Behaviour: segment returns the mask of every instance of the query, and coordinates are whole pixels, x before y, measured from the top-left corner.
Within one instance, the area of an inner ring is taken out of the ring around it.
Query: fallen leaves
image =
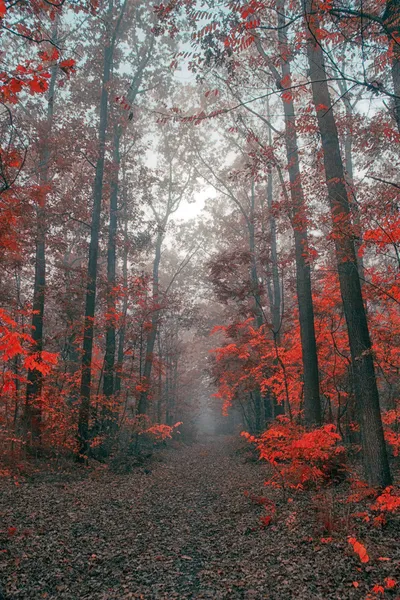
[[[294,496],[289,504],[278,490],[269,490],[267,503],[264,483],[267,467],[261,463],[243,463],[236,453],[236,442],[223,437],[207,443],[165,452],[163,460],[152,464],[148,475],[138,468],[127,475],[117,475],[104,469],[95,473],[83,469],[70,476],[61,474],[55,482],[49,477],[28,482],[25,478],[17,489],[11,480],[4,482],[4,492],[0,500],[5,526],[0,538],[1,563],[8,600],[38,600],[44,596],[56,600],[123,600],[139,598],[157,600],[236,600],[247,599],[290,600],[299,598],[363,600],[374,585],[383,587],[387,595],[397,592],[395,568],[400,551],[396,546],[384,544],[385,531],[379,530],[379,546],[374,551],[382,560],[371,558],[367,565],[348,559],[349,542],[338,533],[315,531],[315,516],[309,509],[309,499],[306,495]],[[363,534],[363,543],[372,551],[370,539]]]
[[[348,541],[353,547],[354,552],[358,555],[362,563],[366,563],[369,561],[369,557],[366,549],[364,545],[363,545],[359,542],[353,537],[348,537]]]

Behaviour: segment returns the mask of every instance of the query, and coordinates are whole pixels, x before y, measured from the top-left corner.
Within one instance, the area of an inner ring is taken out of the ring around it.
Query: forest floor
[[[0,578],[5,599],[115,600],[144,599],[283,599],[365,599],[373,586],[387,577],[398,579],[400,562],[399,529],[395,524],[388,531],[378,530],[361,538],[372,558],[367,565],[362,565],[345,538],[351,533],[344,512],[336,514],[335,492],[283,500],[281,491],[265,489],[266,466],[251,460],[236,438],[222,437],[206,439],[205,443],[165,450],[146,469],[140,468],[122,476],[105,469],[36,477],[1,484],[0,512],[4,524],[1,528]],[[268,514],[268,507],[258,503],[257,496],[268,496],[276,501],[277,509],[269,526],[262,526],[260,518]],[[400,598],[397,586],[385,593],[385,598]]]

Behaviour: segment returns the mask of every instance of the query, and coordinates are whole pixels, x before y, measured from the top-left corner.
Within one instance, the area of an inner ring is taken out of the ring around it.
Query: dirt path
[[[235,443],[226,438],[218,438],[203,444],[166,452],[163,461],[153,465],[150,473],[139,471],[123,476],[107,474],[69,483],[30,483],[7,487],[2,497],[0,509],[5,523],[3,538],[0,576],[8,599],[126,600],[131,598],[156,599],[299,599],[358,598],[366,597],[352,586],[354,562],[340,550],[341,560],[332,560],[332,545],[312,544],[290,527],[290,512],[281,516],[281,522],[263,529],[258,521],[266,510],[251,502],[242,494],[247,489],[253,494],[266,494],[263,485],[265,473],[259,464],[246,463],[235,452]]]

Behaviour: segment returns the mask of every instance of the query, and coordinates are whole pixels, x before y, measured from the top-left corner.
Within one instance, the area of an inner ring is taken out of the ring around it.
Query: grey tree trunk
[[[272,277],[272,322],[273,332],[278,344],[280,343],[280,331],[281,309],[281,292],[279,274],[278,254],[277,245],[277,233],[276,220],[272,212],[273,194],[273,183],[272,170],[269,170],[267,177],[267,202],[269,214],[270,242]]]
[[[111,181],[110,206],[108,239],[107,258],[107,310],[109,317],[106,329],[106,336],[104,366],[103,393],[107,397],[111,397],[116,390],[116,385],[120,386],[120,381],[115,372],[116,332],[116,328],[114,315],[116,310],[115,293],[117,256],[116,255],[116,246],[119,186],[119,176],[121,159],[120,154],[120,141],[126,130],[124,126],[115,121],[114,125],[113,148],[113,159],[114,171]],[[137,67],[127,94],[127,100],[132,107],[139,90],[145,69],[151,57],[154,46],[154,36],[152,33],[148,50],[144,54]],[[125,329],[119,339],[120,344],[118,350],[118,362],[120,359],[120,349],[123,354],[123,346]]]
[[[148,410],[148,387],[150,383],[153,361],[153,353],[157,334],[160,311],[158,310],[157,305],[159,302],[159,269],[161,257],[161,249],[164,235],[162,230],[160,230],[157,236],[155,252],[155,257],[153,265],[153,300],[155,307],[153,311],[151,320],[152,326],[147,338],[143,372],[142,375],[147,388],[147,389],[141,392],[140,394],[138,406],[138,415],[146,415]]]
[[[54,119],[54,109],[55,87],[57,78],[58,66],[54,65],[51,70],[51,76],[48,93],[47,114],[45,132],[42,142],[42,147],[39,168],[39,183],[41,190],[36,215],[37,226],[36,235],[35,271],[33,299],[32,330],[32,336],[34,344],[32,350],[40,354],[43,349],[43,323],[45,304],[46,266],[46,197],[48,192],[47,188],[49,180],[50,141]],[[29,436],[28,445],[40,445],[41,437],[41,422],[42,418],[40,406],[36,403],[42,389],[43,376],[40,371],[33,369],[28,371],[25,403],[23,421],[23,426],[25,437]],[[52,35],[55,42],[57,35],[57,22]]]
[[[122,261],[122,274],[124,294],[122,312],[122,322],[119,331],[117,358],[117,363],[115,377],[115,393],[119,394],[121,390],[121,382],[124,363],[124,351],[125,341],[126,321],[128,305],[128,295],[127,291],[128,283],[128,218],[126,200],[124,203],[123,217],[124,223],[124,245]]]
[[[269,214],[270,241],[272,276],[272,284],[270,292],[270,298],[273,334],[275,342],[279,347],[281,340],[281,314],[282,306],[281,289],[279,275],[278,253],[277,244],[277,232],[276,221],[272,211],[273,197],[273,183],[272,168],[267,173],[267,202]],[[285,413],[285,408],[284,403],[278,403],[274,394],[270,392],[264,397],[264,407],[266,418],[276,418],[277,416]],[[269,129],[269,145],[272,146],[272,140],[271,129]],[[268,107],[268,121],[269,119],[269,105]]]
[[[394,100],[394,114],[399,133],[400,131],[400,44],[399,40],[400,32],[400,0],[387,0],[386,5],[386,9],[383,17],[389,34],[388,37],[389,44],[393,47],[392,64],[391,68],[394,93],[396,97]]]
[[[319,389],[319,378],[318,361],[315,332],[310,266],[306,259],[308,248],[308,235],[306,207],[301,178],[294,104],[289,92],[283,103],[285,126],[285,141],[292,207],[291,219],[294,232],[295,248],[297,298],[298,302],[304,376],[304,417],[306,425],[320,424],[322,419]],[[281,65],[282,79],[285,83],[284,88],[291,88],[291,72],[289,60],[288,42],[286,33],[285,0],[278,0],[277,4],[278,20],[278,46]]]
[[[255,239],[255,189],[254,180],[252,180],[251,187],[251,200],[249,217],[247,222],[249,241],[249,248],[251,259],[251,268],[250,273],[254,299],[255,324],[258,329],[263,326],[264,321],[263,316],[260,291],[260,286],[258,278],[256,250]],[[260,389],[255,389],[253,393],[254,411],[254,433],[260,433],[263,428],[263,416],[262,416],[264,405]]]
[[[96,301],[99,240],[99,236],[103,183],[108,112],[108,85],[110,81],[113,53],[117,31],[117,26],[112,36],[109,36],[104,49],[102,83],[100,103],[100,114],[98,130],[98,151],[93,192],[93,205],[87,275],[87,283],[85,309],[84,330],[80,395],[81,399],[78,422],[78,460],[85,460],[89,451],[89,427],[92,372],[91,374],[94,331],[94,322]],[[113,1],[110,0],[109,5],[108,17],[111,21],[112,15]],[[120,16],[119,23],[122,17],[123,9]]]
[[[313,0],[303,0],[306,21],[309,31],[307,51],[313,98],[316,110],[324,157],[324,164],[330,204],[341,293],[348,332],[358,414],[360,426],[366,477],[371,485],[384,487],[391,483],[391,477],[383,432],[377,387],[369,331],[359,278],[357,260],[355,252],[350,209],[336,123],[332,109],[327,110],[332,104],[328,87],[323,51],[318,41],[317,31],[319,26],[318,19],[313,10]]]
[[[113,158],[114,171],[111,182],[109,226],[107,257],[107,310],[108,316],[106,330],[106,344],[104,364],[103,392],[106,397],[111,397],[114,393],[114,373],[116,342],[116,330],[115,319],[116,305],[115,296],[116,274],[116,248],[117,226],[118,200],[119,182],[118,182],[120,162],[120,146],[121,130],[119,126],[115,124],[114,131]]]
[[[359,207],[357,203],[356,193],[354,184],[353,155],[353,137],[351,121],[354,113],[354,109],[346,89],[346,82],[339,82],[340,93],[342,94],[346,112],[347,121],[347,126],[344,135],[344,151],[345,159],[346,181],[350,191],[350,196],[349,201],[354,225],[355,241],[355,247],[358,265],[359,274],[361,279],[361,286],[363,285],[364,273],[364,264],[363,257],[359,255],[359,249],[362,244],[363,235]]]

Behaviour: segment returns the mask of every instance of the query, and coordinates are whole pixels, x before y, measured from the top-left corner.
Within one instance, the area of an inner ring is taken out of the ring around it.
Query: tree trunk
[[[273,183],[272,170],[269,170],[267,176],[267,195],[268,213],[270,232],[271,268],[272,266],[272,321],[273,333],[277,340],[278,346],[280,342],[280,330],[281,308],[281,293],[279,275],[279,271],[277,245],[277,234],[276,221],[272,211],[273,193]]]
[[[125,200],[123,213],[124,225],[124,245],[122,263],[122,268],[123,288],[124,292],[122,312],[122,320],[119,332],[117,358],[117,365],[115,377],[115,393],[119,395],[121,388],[121,382],[123,369],[126,323],[128,304],[128,241],[128,223],[127,206]]]
[[[40,188],[36,216],[37,220],[34,287],[33,299],[32,330],[32,336],[34,343],[32,351],[40,355],[43,349],[43,323],[45,304],[46,266],[46,199],[48,191],[49,177],[50,141],[54,118],[54,105],[55,87],[58,70],[57,64],[52,67],[48,94],[47,115],[44,137],[42,141],[42,147],[39,166],[39,184]],[[34,369],[28,371],[24,416],[24,434],[30,436],[29,444],[40,445],[41,435],[41,421],[42,417],[39,397],[42,390],[43,374],[39,371]],[[53,34],[53,40],[57,35],[57,22]]]
[[[263,326],[264,321],[263,316],[260,292],[260,286],[258,278],[255,239],[255,189],[254,180],[252,180],[251,187],[251,199],[250,212],[248,222],[249,247],[251,259],[251,269],[250,273],[251,279],[251,284],[253,289],[254,301],[255,322],[258,329]],[[263,420],[262,416],[263,408],[263,402],[260,389],[255,389],[253,393],[254,401],[254,414],[255,416],[254,433],[260,433],[263,428]]]
[[[80,394],[81,398],[78,427],[79,455],[81,461],[88,455],[89,447],[89,428],[91,385],[92,375],[91,371],[93,346],[97,280],[99,240],[99,235],[103,182],[108,111],[108,86],[110,79],[113,50],[113,45],[109,40],[104,49],[102,85],[100,105],[100,114],[98,134],[98,156],[97,160],[93,194],[93,206],[88,264],[83,346],[81,382]]]
[[[269,169],[267,177],[267,196],[268,214],[270,230],[270,238],[271,260],[272,273],[271,306],[273,335],[276,343],[279,347],[281,340],[281,334],[280,330],[281,324],[281,292],[279,274],[276,221],[272,211],[273,195],[273,184],[272,169]],[[275,395],[270,391],[264,398],[264,408],[266,419],[274,418],[285,413],[285,408],[284,403],[278,403]],[[269,145],[272,146],[272,139],[271,130],[269,127]],[[268,120],[269,118],[269,105],[268,107]]]
[[[160,230],[157,236],[155,255],[153,266],[153,310],[151,322],[151,329],[147,337],[146,350],[143,373],[143,380],[146,386],[146,390],[142,391],[139,398],[138,411],[139,416],[147,414],[148,406],[148,396],[153,360],[153,354],[157,333],[159,317],[158,302],[159,304],[159,269],[161,257],[161,249],[164,235],[162,230]]]
[[[166,424],[170,426],[171,420],[171,413],[170,409],[171,397],[171,357],[170,355],[171,349],[167,347],[166,360],[165,365],[166,369],[165,386],[165,390],[166,412]]]
[[[116,335],[115,318],[116,304],[115,300],[116,266],[116,247],[117,225],[120,164],[121,160],[120,153],[120,142],[126,128],[115,122],[114,127],[113,161],[114,171],[111,182],[109,229],[107,259],[107,308],[108,318],[106,332],[106,344],[104,364],[103,394],[107,397],[112,396],[114,392],[120,389],[120,378],[114,373],[115,368]],[[127,102],[132,106],[139,91],[145,69],[151,57],[154,45],[154,36],[152,35],[149,48],[142,58],[133,77],[128,91]],[[118,355],[117,361],[123,360],[123,347],[125,331],[123,327],[119,340]]]
[[[388,38],[389,44],[393,49],[391,70],[394,92],[396,96],[394,99],[394,114],[399,133],[400,131],[400,0],[387,0],[386,5],[386,9],[383,17],[387,28],[389,32]]]
[[[362,245],[363,235],[359,208],[357,203],[353,173],[353,144],[352,121],[354,111],[350,99],[347,94],[346,82],[339,82],[340,93],[342,94],[346,112],[347,122],[344,137],[344,151],[345,159],[346,181],[350,191],[350,197],[349,199],[351,212],[354,225],[355,241],[355,247],[359,273],[361,280],[361,286],[363,286],[364,274],[364,264],[363,257],[359,255],[359,249]]]
[[[351,215],[339,142],[338,134],[328,87],[323,51],[317,40],[318,19],[313,12],[313,0],[303,0],[306,20],[309,30],[307,50],[313,97],[323,149],[325,171],[331,211],[341,293],[348,332],[362,442],[365,471],[370,484],[376,486],[388,486],[391,482],[391,478],[383,432],[377,387],[367,320],[362,296],[352,230]]]
[[[158,349],[158,354],[160,365],[158,376],[158,391],[156,419],[157,424],[162,422],[162,404],[163,394],[162,375],[162,371],[161,366],[163,358],[162,351],[162,342],[160,332],[159,332],[157,337]]]
[[[118,183],[120,160],[120,145],[121,131],[117,124],[114,128],[113,163],[114,171],[111,182],[110,206],[109,229],[107,255],[107,312],[106,343],[104,365],[103,394],[107,397],[111,397],[114,392],[114,371],[116,344],[116,328],[115,323],[116,305],[115,296],[116,274],[116,243],[117,231],[118,195],[119,181]]]
[[[178,356],[177,349],[172,362],[172,368],[173,372],[172,381],[172,393],[170,398],[169,409],[169,419],[167,422],[168,425],[172,426],[176,420],[176,401],[178,389]]]
[[[285,126],[285,139],[292,208],[292,225],[294,230],[297,296],[299,312],[300,330],[304,376],[304,417],[306,425],[320,424],[322,419],[319,389],[319,374],[314,319],[310,266],[307,260],[308,246],[308,237],[306,207],[301,178],[294,105],[289,89],[288,95],[283,102]],[[282,80],[285,88],[291,88],[291,72],[289,60],[288,42],[285,25],[286,21],[284,0],[278,0],[277,4],[278,18],[278,44],[282,73]]]

